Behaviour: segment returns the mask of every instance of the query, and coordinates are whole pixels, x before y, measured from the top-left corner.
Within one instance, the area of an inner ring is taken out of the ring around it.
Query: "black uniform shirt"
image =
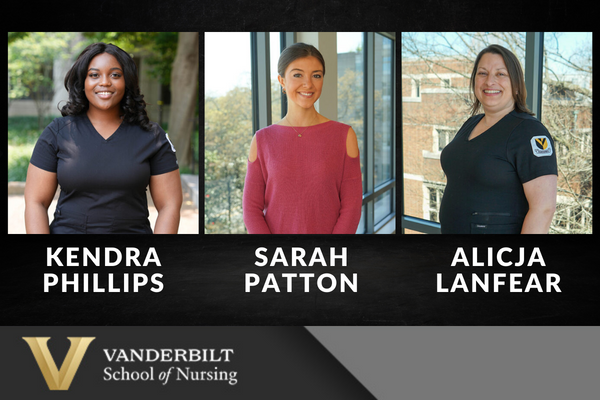
[[[557,174],[557,166],[553,140],[547,130],[539,120],[525,113],[512,111],[492,127],[470,141],[469,136],[473,129],[483,117],[483,114],[472,117],[463,125],[453,140],[446,146],[441,155],[441,165],[447,177],[447,185],[444,191],[440,213],[442,233],[520,233],[524,218],[529,208],[523,187],[524,183],[544,175]]]
[[[146,191],[151,175],[157,175],[176,170],[178,167],[174,149],[166,134],[158,124],[153,124],[152,131],[145,131],[141,127],[122,122],[118,129],[107,139],[103,138],[93,126],[87,116],[84,114],[79,116],[58,118],[46,127],[35,146],[31,159],[31,164],[46,171],[57,173],[57,178],[61,191],[57,206],[57,211],[66,215],[83,215],[88,217],[132,220],[149,218]]]

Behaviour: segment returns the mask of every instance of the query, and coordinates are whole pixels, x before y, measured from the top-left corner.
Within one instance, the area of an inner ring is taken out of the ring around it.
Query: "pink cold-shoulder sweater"
[[[243,196],[243,216],[248,232],[252,234],[350,234],[356,233],[361,214],[362,198],[362,182],[359,156],[353,158],[347,154],[346,141],[350,126],[334,121],[328,121],[314,126],[293,128],[274,124],[256,132],[257,158],[254,162],[248,161],[248,166]]]

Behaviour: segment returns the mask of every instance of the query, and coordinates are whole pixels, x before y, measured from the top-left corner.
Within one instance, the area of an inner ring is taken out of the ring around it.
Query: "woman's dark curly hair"
[[[62,116],[68,116],[79,115],[87,111],[89,106],[89,102],[85,94],[84,85],[87,74],[88,67],[92,59],[96,56],[103,53],[108,53],[116,58],[122,68],[125,81],[125,92],[120,104],[120,109],[123,120],[131,124],[139,125],[146,130],[150,130],[151,123],[147,115],[145,102],[139,88],[137,68],[132,58],[125,51],[114,45],[100,42],[94,43],[85,48],[76,60],[74,64],[65,76],[64,85],[69,94],[69,99],[66,104],[60,110]]]

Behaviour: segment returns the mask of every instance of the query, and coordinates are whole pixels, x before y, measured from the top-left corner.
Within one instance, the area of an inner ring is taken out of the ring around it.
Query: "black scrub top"
[[[492,127],[470,141],[469,136],[484,114],[474,116],[465,122],[453,140],[443,150],[441,156],[441,165],[447,177],[447,183],[442,200],[440,215],[442,233],[456,234],[471,233],[520,233],[525,216],[529,208],[523,187],[524,183],[544,175],[557,175],[557,165],[553,139],[541,122],[529,114],[512,111]]]
[[[47,171],[56,173],[61,190],[53,222],[51,226],[51,233],[151,233],[146,191],[151,176],[170,172],[178,168],[175,151],[167,135],[158,124],[153,124],[150,132],[138,126],[123,122],[109,138],[105,139],[97,132],[87,116],[83,114],[56,119],[46,127],[36,144],[30,161],[32,165]]]

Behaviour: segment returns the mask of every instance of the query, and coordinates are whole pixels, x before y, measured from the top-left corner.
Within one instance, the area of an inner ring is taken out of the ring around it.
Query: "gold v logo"
[[[76,372],[89,345],[95,338],[93,337],[68,337],[71,345],[59,371],[48,348],[47,343],[50,337],[22,337],[28,344],[34,356],[50,390],[68,390]]]
[[[541,149],[545,150],[547,146],[547,142],[546,138],[537,138],[536,141]]]

